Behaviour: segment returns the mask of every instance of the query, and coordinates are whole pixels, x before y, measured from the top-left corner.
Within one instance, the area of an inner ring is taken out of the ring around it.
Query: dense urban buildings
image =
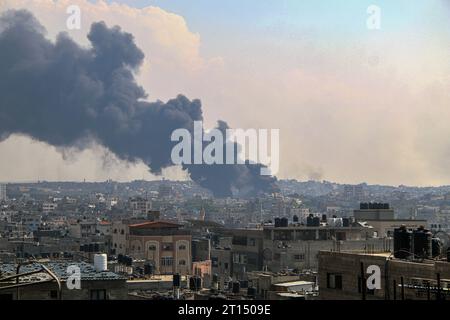
[[[175,299],[173,284],[180,282],[178,296],[184,299],[234,298],[255,299],[359,299],[363,296],[357,288],[361,265],[378,265],[381,269],[381,282],[390,281],[389,288],[367,292],[366,299],[400,299],[402,290],[396,287],[394,296],[393,280],[398,286],[403,281],[403,293],[406,300],[415,297],[424,298],[423,292],[417,295],[413,287],[420,277],[434,284],[433,272],[441,275],[442,289],[446,278],[445,252],[449,244],[446,215],[450,207],[450,188],[402,188],[402,197],[398,198],[399,192],[387,187],[365,185],[363,202],[348,193],[348,185],[312,182],[279,181],[281,192],[246,198],[217,198],[192,182],[165,181],[121,183],[110,181],[102,183],[69,183],[47,182],[6,184],[7,197],[2,203],[0,213],[0,278],[7,278],[3,286],[14,285],[13,266],[28,265],[20,273],[38,270],[40,265],[49,266],[62,284],[68,277],[61,271],[71,265],[80,266],[92,285],[82,280],[90,289],[79,293],[64,289],[55,296],[53,281],[40,271],[49,283],[25,285],[26,280],[19,296],[14,289],[0,289],[3,298],[22,299],[106,299]],[[436,252],[425,260],[399,259],[394,255],[396,251],[395,235],[398,230],[428,230]],[[95,271],[96,259],[104,259],[105,271]],[[433,288],[425,296],[437,297]],[[389,280],[385,278],[385,269],[389,274]]]

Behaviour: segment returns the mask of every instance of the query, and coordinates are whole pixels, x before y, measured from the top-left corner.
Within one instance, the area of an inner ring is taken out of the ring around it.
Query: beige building
[[[179,273],[183,275],[191,274],[192,258],[192,251],[191,246],[192,238],[188,231],[181,229],[181,225],[170,222],[162,221],[149,222],[131,225],[128,226],[129,234],[126,243],[126,253],[136,259],[143,259],[151,263],[155,268],[155,273],[160,274],[170,274]]]
[[[294,269],[303,270],[308,269],[317,270],[318,266],[318,253],[322,250],[336,251],[347,250],[389,250],[393,244],[391,239],[367,237],[367,231],[368,229],[357,224],[346,227],[332,227],[328,226],[310,227],[299,225],[291,225],[287,227],[264,227],[263,256],[263,268],[276,272],[286,269]]]
[[[421,226],[427,226],[427,220],[398,219],[395,218],[394,210],[386,203],[360,203],[360,209],[354,210],[353,213],[355,220],[359,222],[365,222],[372,227],[366,236],[373,237],[392,237],[394,229],[398,228],[403,225],[410,229],[416,229]]]
[[[434,300],[440,297],[450,298],[449,290],[450,284],[450,263],[444,260],[434,260],[412,261],[394,258],[389,252],[368,254],[367,253],[331,252],[321,251],[319,255],[319,298],[327,300],[378,300],[382,299],[393,300]],[[381,289],[369,290],[366,286],[367,278],[371,275],[365,272],[369,266],[377,266],[380,270]],[[363,284],[365,290],[363,290],[361,284]]]

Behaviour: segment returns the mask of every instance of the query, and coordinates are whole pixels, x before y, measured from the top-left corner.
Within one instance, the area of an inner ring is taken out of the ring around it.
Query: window
[[[174,265],[173,264],[173,257],[162,257],[161,260],[161,266],[166,266],[166,267]]]
[[[294,256],[294,260],[299,261],[304,261],[305,257],[305,255],[303,254],[295,254]]]
[[[186,245],[183,244],[179,246],[179,250],[186,250]]]
[[[114,234],[117,234],[117,229],[114,229]]]
[[[256,246],[256,239],[254,238],[249,238],[248,241],[248,245],[251,246]]]
[[[226,269],[227,270],[229,266],[229,264],[228,263],[224,263],[224,269]]]
[[[184,260],[179,260],[179,265],[185,266],[186,265],[186,261]]]
[[[342,275],[338,274],[327,273],[327,288],[331,289],[335,289],[342,290]]]
[[[232,240],[232,244],[236,245],[240,245],[245,246],[247,245],[247,237],[245,236],[234,236]]]
[[[233,256],[233,263],[242,264],[246,264],[247,262],[247,256],[244,254],[234,253]]]
[[[106,300],[106,290],[91,290],[90,293],[90,299],[93,300]]]
[[[121,230],[121,235],[124,235],[124,229]]]
[[[151,251],[156,251],[156,245],[149,245],[148,250]]]
[[[173,246],[172,243],[163,243],[162,246],[163,251],[171,251],[173,250]]]

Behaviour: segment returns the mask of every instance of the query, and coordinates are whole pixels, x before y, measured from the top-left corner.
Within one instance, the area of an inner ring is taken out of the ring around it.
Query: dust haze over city
[[[450,275],[450,172],[448,168],[450,84],[450,4],[446,1],[349,1],[339,4],[333,1],[180,1],[0,0],[0,299],[12,300],[171,300],[175,302],[195,300],[274,301],[295,300],[447,300]],[[270,304],[250,304],[231,312],[271,316]],[[197,309],[184,303],[177,314],[210,316],[214,309]]]

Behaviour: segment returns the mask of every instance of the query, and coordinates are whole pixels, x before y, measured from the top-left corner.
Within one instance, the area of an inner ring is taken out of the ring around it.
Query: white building
[[[42,209],[43,213],[46,214],[52,213],[57,207],[57,204],[55,203],[49,202],[45,202],[44,204],[43,202]]]
[[[142,197],[139,197],[135,198],[131,198],[129,201],[129,205],[133,216],[142,216],[147,214],[151,209],[151,203],[148,199],[140,198]]]

